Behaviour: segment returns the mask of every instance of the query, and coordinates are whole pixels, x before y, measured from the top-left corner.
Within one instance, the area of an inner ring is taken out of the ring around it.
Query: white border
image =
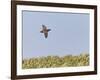
[[[77,72],[90,71],[94,71],[94,10],[92,9],[85,9],[69,8],[65,8],[51,7],[31,6],[17,5],[17,75],[27,75],[34,74],[32,75],[36,74],[40,74],[53,73],[62,73]],[[81,13],[89,13],[90,15],[90,54],[91,52],[90,57],[90,66],[80,67],[69,67],[65,68],[67,67],[61,68],[50,68],[34,69],[22,69],[22,52],[21,54],[22,50],[21,51],[22,47],[22,43],[21,45],[22,37],[22,10],[26,10],[37,11],[44,11],[59,12],[66,12]]]

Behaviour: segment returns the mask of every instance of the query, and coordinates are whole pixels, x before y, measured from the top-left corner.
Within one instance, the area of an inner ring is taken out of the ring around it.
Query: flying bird
[[[47,29],[47,26],[43,25],[42,26],[42,31],[41,29],[40,33],[44,33],[45,38],[49,37],[48,36],[48,32],[52,30],[51,29]]]

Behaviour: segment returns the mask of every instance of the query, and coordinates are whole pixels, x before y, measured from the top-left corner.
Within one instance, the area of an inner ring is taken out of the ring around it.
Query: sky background
[[[68,55],[77,55],[84,52],[89,52],[89,19],[89,14],[70,13],[65,13],[43,12],[25,11],[22,12],[23,16],[22,18],[23,24],[22,22],[23,29],[22,33],[23,37],[22,43],[23,54],[23,58],[29,58],[42,56],[55,55],[61,56]],[[42,29],[42,24],[46,25],[48,29],[51,29],[51,31],[49,31],[47,39],[45,38],[43,33],[40,33],[40,32]]]

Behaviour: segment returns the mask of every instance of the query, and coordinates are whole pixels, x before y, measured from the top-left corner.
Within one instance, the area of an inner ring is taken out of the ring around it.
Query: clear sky
[[[44,12],[24,11],[22,12],[23,16],[23,41],[22,39],[23,47],[23,58],[27,58],[43,56],[54,55],[62,56],[70,54],[71,55],[75,55],[79,54],[83,52],[89,52],[89,14],[85,14],[71,13],[64,13]],[[46,25],[51,30],[48,34],[48,38],[47,39],[45,38],[43,33],[40,33],[40,32],[42,28],[42,24]]]

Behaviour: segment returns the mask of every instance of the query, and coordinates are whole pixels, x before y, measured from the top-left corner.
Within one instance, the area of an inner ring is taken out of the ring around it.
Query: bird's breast
[[[45,30],[44,29],[43,33],[47,33],[49,31]]]

